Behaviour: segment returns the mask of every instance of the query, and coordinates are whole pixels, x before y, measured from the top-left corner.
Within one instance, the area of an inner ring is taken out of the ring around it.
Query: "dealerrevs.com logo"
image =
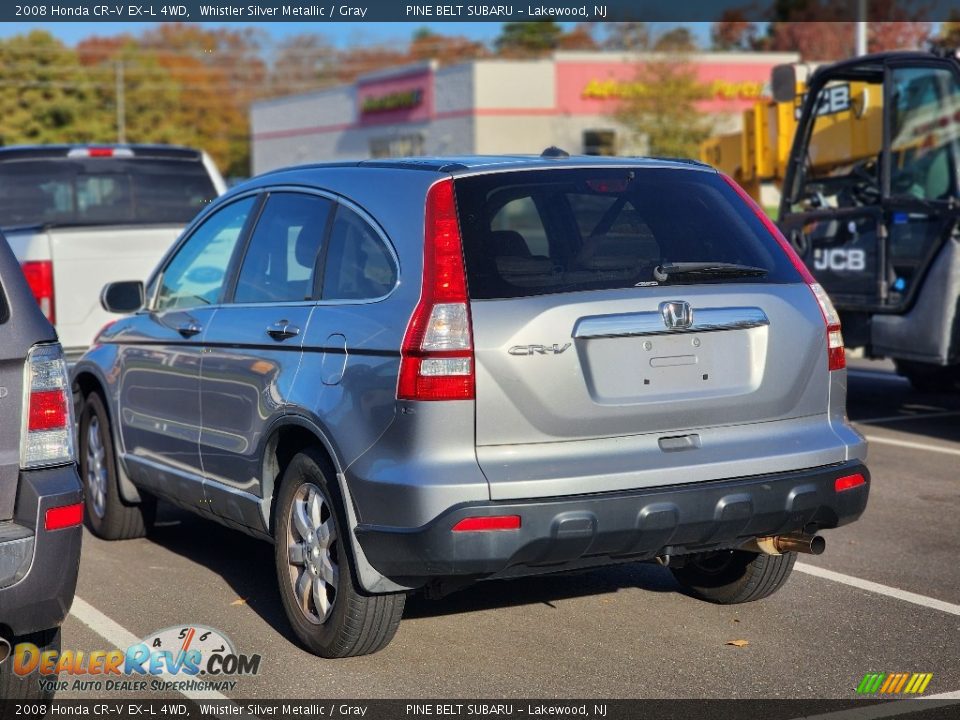
[[[84,651],[76,650],[42,650],[29,642],[14,645],[12,660],[14,673],[21,676],[36,674],[44,690],[115,691],[233,691],[237,684],[236,676],[257,675],[262,656],[237,653],[232,642],[220,631],[200,625],[170,627],[153,633],[125,649]]]

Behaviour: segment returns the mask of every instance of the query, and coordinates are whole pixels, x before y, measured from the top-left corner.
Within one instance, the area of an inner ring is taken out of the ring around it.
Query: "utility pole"
[[[868,45],[867,30],[868,26],[867,19],[867,0],[858,0],[857,9],[856,36],[856,55],[861,56],[867,54],[868,50]]]
[[[117,60],[115,67],[116,91],[117,133],[117,141],[120,145],[126,143],[125,99],[124,65],[122,60]]]

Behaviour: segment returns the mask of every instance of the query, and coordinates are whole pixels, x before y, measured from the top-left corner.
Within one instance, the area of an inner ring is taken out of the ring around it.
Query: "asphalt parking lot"
[[[270,546],[168,507],[162,511],[160,524],[149,538],[109,544],[86,533],[76,602],[63,628],[63,647],[87,651],[125,647],[124,642],[169,626],[197,623],[221,629],[243,652],[263,655],[260,675],[243,678],[229,697],[414,698],[509,698],[532,697],[636,698],[850,698],[866,672],[933,672],[926,695],[960,697],[960,395],[917,394],[885,364],[852,360],[848,412],[870,441],[871,499],[864,517],[853,525],[826,533],[827,551],[820,557],[802,556],[789,585],[766,601],[732,607],[713,606],[683,595],[667,570],[655,565],[629,565],[567,575],[487,583],[437,601],[411,598],[395,641],[378,655],[338,661],[322,660],[297,647],[285,618],[276,586]],[[65,692],[60,697],[89,697],[89,693]],[[747,640],[742,648],[726,643]]]

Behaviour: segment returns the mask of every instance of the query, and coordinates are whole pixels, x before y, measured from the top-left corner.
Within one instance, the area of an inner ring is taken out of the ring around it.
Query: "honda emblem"
[[[661,303],[659,307],[662,318],[666,327],[672,330],[677,330],[690,328],[693,322],[693,312],[688,302],[682,301],[669,301]]]

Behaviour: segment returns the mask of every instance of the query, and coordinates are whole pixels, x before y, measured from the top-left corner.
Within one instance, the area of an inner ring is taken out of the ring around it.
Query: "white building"
[[[431,61],[363,75],[354,83],[310,93],[256,103],[251,109],[252,167],[254,174],[282,166],[311,162],[407,155],[538,153],[551,144],[575,153],[632,155],[645,153],[645,140],[616,122],[611,115],[624,98],[644,87],[636,80],[638,65],[658,56],[583,52],[562,52],[541,60],[478,60],[442,67]],[[701,112],[713,114],[718,132],[738,130],[742,111],[762,95],[773,65],[798,61],[793,53],[701,53],[687,58],[696,68],[699,79],[710,88],[710,97],[697,104]]]

